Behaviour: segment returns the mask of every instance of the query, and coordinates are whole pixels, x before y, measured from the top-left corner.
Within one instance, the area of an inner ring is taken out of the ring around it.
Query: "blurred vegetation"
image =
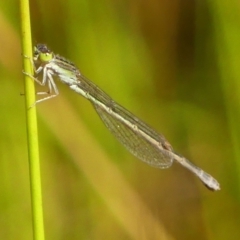
[[[209,191],[189,172],[175,163],[169,170],[154,169],[134,158],[115,140],[101,122],[89,103],[63,85],[59,84],[60,95],[56,98],[37,105],[44,201],[44,211],[46,239],[202,239],[240,239],[240,196],[239,192],[240,180],[240,129],[239,125],[240,115],[240,70],[240,14],[238,1],[166,1],[72,0],[67,1],[61,0],[43,1],[31,1],[32,33],[34,43],[47,43],[51,49],[74,62],[86,76],[97,84],[118,102],[163,133],[175,149],[218,179],[221,185],[221,191],[214,193]],[[1,34],[0,69],[1,79],[0,152],[0,239],[32,239],[25,115],[23,88],[19,10],[17,1],[0,1],[0,26]]]

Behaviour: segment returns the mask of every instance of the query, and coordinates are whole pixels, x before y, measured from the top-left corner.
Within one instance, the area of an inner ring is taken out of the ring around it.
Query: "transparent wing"
[[[112,111],[116,112],[128,121],[132,123],[135,127],[131,128],[123,122],[116,118],[106,110],[93,103],[96,110],[102,120],[106,126],[117,139],[135,156],[146,163],[152,166],[160,168],[167,168],[171,166],[173,161],[167,153],[167,151],[163,151],[157,146],[160,146],[164,140],[163,136],[159,135],[144,123],[142,122],[129,112],[125,109],[119,105],[115,103],[111,108]],[[151,137],[155,139],[158,143],[158,145],[154,144],[140,134],[140,131],[144,131]]]
[[[154,167],[163,168],[169,168],[172,164],[173,160],[175,160],[196,175],[203,183],[207,187],[211,190],[220,190],[219,182],[210,175],[192,163],[190,161],[174,152],[172,148],[161,134],[159,134],[128,111],[119,105],[114,102],[107,108],[102,108],[101,105],[96,104],[93,102],[94,107],[102,120],[106,126],[119,141],[134,155],[141,160],[150,165]],[[120,119],[113,116],[123,116]],[[126,119],[127,121],[119,120],[121,119]],[[130,125],[125,123],[132,123]]]

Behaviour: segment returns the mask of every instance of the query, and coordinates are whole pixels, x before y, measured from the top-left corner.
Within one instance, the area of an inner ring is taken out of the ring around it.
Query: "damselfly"
[[[58,95],[59,93],[53,77],[57,77],[61,82],[69,86],[73,90],[87,99],[92,103],[96,111],[106,126],[112,133],[131,153],[144,162],[154,167],[163,168],[167,168],[171,166],[174,160],[176,161],[196,175],[203,183],[207,187],[211,190],[220,190],[220,185],[213,177],[186,159],[175,152],[164,136],[158,133],[134,115],[111,99],[108,95],[97,86],[81,74],[77,67],[70,61],[60,56],[55,54],[44,44],[38,44],[34,49],[33,63],[36,76],[31,76],[39,85],[48,85],[49,91],[49,96],[39,100],[36,103],[49,99]],[[37,79],[37,75],[42,72],[43,77],[41,81]]]

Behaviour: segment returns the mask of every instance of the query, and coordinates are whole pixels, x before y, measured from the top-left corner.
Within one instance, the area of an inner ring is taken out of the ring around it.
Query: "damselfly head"
[[[53,58],[53,52],[46,46],[48,45],[42,44],[37,44],[34,48],[34,54],[33,59],[34,61],[47,62],[51,61]]]

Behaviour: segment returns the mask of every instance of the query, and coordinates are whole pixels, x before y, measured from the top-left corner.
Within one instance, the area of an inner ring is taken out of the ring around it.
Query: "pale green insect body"
[[[43,85],[48,84],[50,96],[39,100],[36,102],[40,102],[48,99],[54,97],[59,94],[58,90],[53,77],[57,77],[61,82],[69,86],[72,90],[88,99],[93,105],[98,114],[106,126],[119,141],[135,156],[146,163],[154,167],[163,168],[167,168],[171,166],[174,160],[192,172],[211,190],[220,190],[220,186],[217,180],[185,158],[176,153],[164,136],[158,133],[138,118],[123,107],[112,100],[110,96],[103,91],[95,84],[81,74],[77,67],[70,61],[58,55],[55,55],[45,44],[38,44],[35,48],[33,60],[34,64],[37,68],[35,71],[37,76],[41,71],[43,75],[42,81],[40,81],[36,78],[32,77],[40,84]]]

